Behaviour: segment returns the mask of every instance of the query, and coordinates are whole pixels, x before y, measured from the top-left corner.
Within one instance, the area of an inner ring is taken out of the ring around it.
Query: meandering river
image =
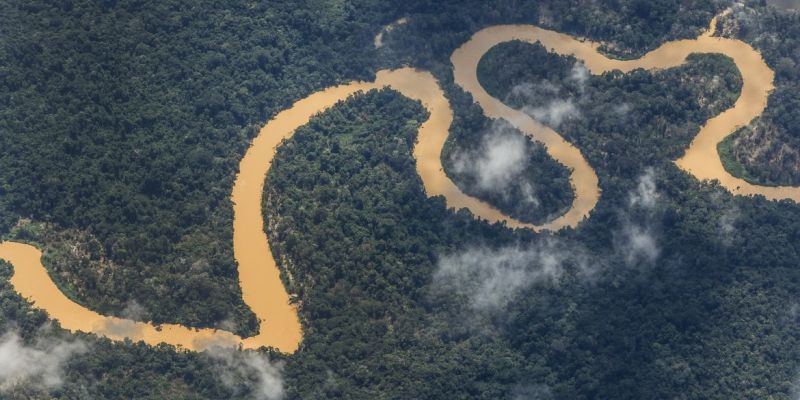
[[[263,127],[242,160],[232,192],[234,207],[234,250],[244,301],[260,320],[259,335],[247,339],[222,330],[197,329],[175,324],[157,325],[101,315],[74,302],[60,291],[41,262],[41,251],[27,243],[0,242],[0,257],[14,266],[11,282],[16,291],[69,330],[88,332],[115,340],[129,339],[153,344],[166,343],[197,351],[216,345],[241,346],[249,349],[270,346],[288,353],[296,351],[302,340],[302,330],[296,307],[291,304],[265,234],[261,205],[266,179],[278,146],[315,115],[358,92],[388,87],[422,103],[431,115],[421,126],[413,153],[418,171],[428,196],[442,195],[449,207],[470,209],[475,216],[492,222],[503,221],[510,227],[538,230],[554,230],[575,226],[588,217],[600,197],[599,181],[595,172],[578,149],[553,130],[520,111],[507,106],[487,93],[478,80],[477,65],[483,55],[498,44],[514,40],[538,43],[559,54],[576,56],[594,74],[615,70],[626,72],[639,68],[654,70],[682,65],[690,53],[719,53],[731,57],[742,73],[743,83],[741,95],[732,108],[709,120],[701,129],[677,165],[699,179],[717,179],[734,194],[761,194],[771,199],[800,199],[800,187],[769,187],[753,185],[731,175],[723,168],[715,147],[721,140],[762,113],[773,85],[774,74],[756,50],[742,41],[713,37],[716,17],[708,30],[696,39],[668,42],[637,60],[611,60],[598,51],[599,44],[529,25],[503,25],[482,29],[452,54],[455,82],[471,95],[489,118],[504,118],[533,139],[545,145],[549,155],[570,169],[575,198],[571,208],[564,214],[545,224],[537,225],[517,221],[482,201],[464,194],[445,174],[441,162],[441,154],[453,117],[452,110],[439,84],[430,73],[409,68],[378,72],[374,82],[355,82],[322,90],[296,102],[288,109],[278,114]],[[376,48],[382,43],[377,37]]]

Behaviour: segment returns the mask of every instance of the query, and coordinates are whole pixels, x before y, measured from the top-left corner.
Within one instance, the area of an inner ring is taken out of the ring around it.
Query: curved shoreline
[[[540,225],[521,222],[506,216],[493,209],[492,219],[506,222],[508,226],[536,230],[558,230],[564,227],[575,226],[588,216],[590,211],[595,207],[600,195],[599,180],[594,170],[579,150],[552,129],[535,120],[523,112],[510,107],[490,95],[480,83],[477,74],[477,68],[482,56],[498,44],[514,40],[521,40],[532,43],[541,41],[548,49],[558,44],[581,43],[566,35],[544,30],[530,25],[502,25],[483,29],[475,34],[452,54],[451,61],[454,67],[454,79],[456,84],[472,95],[473,99],[489,118],[505,120],[532,139],[543,144],[551,157],[562,164],[570,170],[570,180],[575,196],[571,206],[567,212],[553,220]]]
[[[42,253],[32,245],[12,242],[0,242],[0,257],[13,265],[12,285],[19,294],[47,312],[67,330],[89,332],[114,340],[140,340],[152,345],[167,343],[187,349],[199,351],[214,345],[235,346],[252,349],[264,346],[291,353],[299,348],[303,334],[296,307],[291,304],[265,234],[261,203],[266,179],[278,146],[317,113],[323,112],[356,92],[388,87],[422,103],[431,115],[420,127],[413,153],[427,196],[443,195],[448,207],[469,208],[476,217],[493,222],[503,221],[510,227],[537,230],[555,230],[576,225],[589,216],[600,197],[598,177],[581,152],[553,130],[490,96],[477,79],[477,65],[482,56],[497,44],[513,40],[538,42],[559,54],[576,56],[594,75],[613,70],[627,72],[637,68],[662,69],[682,65],[690,53],[719,53],[731,57],[742,73],[743,83],[742,92],[733,107],[707,121],[676,165],[699,179],[717,179],[734,194],[761,194],[771,199],[790,198],[800,202],[800,187],[768,187],[750,184],[729,174],[721,164],[716,145],[739,126],[750,122],[764,110],[775,75],[757,51],[741,41],[714,37],[715,16],[708,31],[695,39],[669,42],[635,60],[613,60],[600,53],[598,43],[578,40],[570,36],[529,25],[505,25],[486,28],[476,33],[452,54],[455,82],[471,95],[489,118],[503,118],[533,139],[545,144],[549,155],[571,169],[570,180],[575,192],[573,204],[566,213],[543,225],[526,224],[509,217],[482,201],[464,194],[446,175],[441,165],[441,151],[448,137],[453,115],[450,105],[436,79],[428,72],[406,68],[390,71],[378,71],[375,82],[355,82],[322,90],[298,101],[264,125],[243,158],[231,195],[234,206],[234,247],[243,299],[260,320],[259,335],[243,338],[223,330],[197,329],[175,324],[157,325],[101,315],[68,299],[57,287],[41,262]]]
[[[745,42],[714,36],[718,18],[727,14],[727,10],[711,20],[709,28],[697,38],[667,42],[637,59],[629,60],[611,59],[599,51],[600,43],[575,39],[571,36],[530,25],[503,25],[486,28],[476,33],[452,55],[456,83],[470,93],[488,116],[507,120],[532,138],[546,145],[550,156],[573,170],[571,179],[576,195],[573,207],[568,213],[542,226],[519,225],[535,229],[558,229],[564,226],[573,226],[593,208],[599,196],[595,196],[593,188],[597,177],[580,152],[551,129],[533,120],[521,111],[509,107],[489,95],[478,81],[476,72],[478,60],[491,48],[501,43],[516,40],[532,43],[539,42],[549,50],[562,55],[572,56],[581,61],[593,75],[618,70],[624,73],[637,69],[656,70],[672,68],[684,64],[691,53],[721,54],[731,58],[742,75],[742,90],[733,107],[709,119],[701,128],[682,157],[675,161],[676,165],[699,180],[718,180],[722,186],[737,195],[762,195],[771,200],[791,199],[800,202],[800,187],[755,185],[730,174],[723,166],[716,145],[743,126],[760,116],[766,107],[769,94],[774,88],[774,74],[759,52]]]
[[[0,243],[0,258],[10,262],[14,268],[11,283],[19,294],[47,312],[52,319],[58,320],[64,329],[91,333],[117,341],[129,340],[140,341],[153,345],[168,343],[188,350],[201,351],[212,346],[240,346],[245,349],[272,347],[287,353],[296,352],[302,340],[302,330],[296,307],[289,302],[289,296],[280,278],[280,271],[272,254],[264,228],[264,221],[261,211],[262,198],[267,176],[278,147],[316,114],[326,110],[356,93],[374,89],[391,88],[412,99],[421,101],[431,115],[420,127],[414,153],[418,158],[417,166],[427,189],[444,194],[457,190],[441,169],[439,154],[447,137],[453,114],[448,101],[438,83],[430,73],[404,68],[391,71],[378,71],[375,82],[355,82],[322,90],[294,103],[290,108],[279,113],[263,127],[242,159],[231,197],[233,204],[234,256],[237,262],[243,300],[250,307],[260,321],[258,336],[244,338],[223,330],[192,328],[176,324],[154,324],[101,315],[74,302],[58,289],[41,261],[42,252],[32,245],[7,241]]]

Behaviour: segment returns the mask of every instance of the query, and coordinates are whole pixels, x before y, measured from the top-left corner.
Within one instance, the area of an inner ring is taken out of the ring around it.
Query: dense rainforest
[[[727,168],[746,180],[769,185],[798,185],[800,181],[800,115],[797,111],[800,107],[800,62],[800,13],[785,13],[775,8],[738,8],[730,17],[719,22],[726,36],[741,38],[750,43],[762,53],[775,72],[775,89],[770,97],[767,110],[759,120],[741,130],[720,146],[720,150],[726,154]]]
[[[540,46],[512,41],[490,50],[479,66],[480,81],[494,96],[543,120],[580,148],[599,175],[602,197],[589,219],[574,229],[538,234],[475,220],[468,210],[447,210],[441,197],[427,198],[410,153],[420,124],[428,117],[424,107],[390,90],[363,92],[316,117],[280,147],[265,190],[264,213],[270,239],[291,292],[297,296],[306,339],[293,356],[270,350],[197,353],[66,332],[17,294],[8,283],[13,267],[0,261],[0,358],[7,366],[22,353],[28,365],[51,364],[21,381],[0,364],[0,398],[129,398],[150,399],[289,398],[393,399],[794,398],[799,384],[800,205],[733,196],[712,182],[699,182],[673,165],[706,119],[733,104],[742,80],[728,58],[695,54],[684,66],[666,71],[590,76],[571,58],[552,55]],[[0,15],[0,225],[1,236],[39,244],[54,280],[76,301],[107,315],[255,333],[257,321],[241,299],[232,247],[230,190],[241,158],[260,126],[277,112],[320,88],[355,79],[370,79],[376,70],[409,65],[433,71],[454,107],[455,119],[442,159],[448,174],[465,190],[524,220],[543,221],[565,209],[573,198],[566,169],[502,121],[490,121],[453,82],[449,55],[477,29],[499,23],[532,23],[606,43],[605,51],[619,57],[635,57],[670,39],[695,37],[728,2],[699,0],[423,1],[144,2],[132,0],[48,2],[5,0]],[[722,34],[752,43],[776,72],[776,87],[765,115],[722,147],[729,166],[757,181],[796,184],[797,120],[798,17],[751,0],[720,21]],[[496,186],[480,185],[486,168],[474,168],[496,147],[513,149],[519,165]],[[373,47],[373,35],[402,16],[410,21],[388,33],[380,50]]]

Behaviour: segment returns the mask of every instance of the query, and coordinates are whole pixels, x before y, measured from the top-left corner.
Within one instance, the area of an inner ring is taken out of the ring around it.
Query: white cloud
[[[474,152],[465,151],[454,154],[453,159],[455,173],[469,175],[475,179],[475,186],[479,191],[497,193],[507,196],[512,184],[522,179],[522,173],[528,165],[528,159],[525,151],[527,138],[512,129],[506,124],[496,121],[490,132],[485,136],[479,149]],[[538,205],[533,186],[528,181],[521,185],[527,202]]]
[[[576,62],[571,69],[570,78],[573,81],[578,85],[580,91],[583,92],[590,77],[590,73],[583,63]]]
[[[146,309],[135,300],[129,300],[126,305],[121,314],[121,318],[129,319],[137,321],[142,321],[146,320],[148,313]]]
[[[800,0],[767,0],[767,3],[782,9],[791,10],[796,10],[800,11]]]
[[[218,363],[217,368],[222,383],[236,393],[249,392],[251,398],[258,400],[278,400],[284,398],[284,385],[282,375],[283,363],[272,363],[267,356],[251,351],[242,351],[229,347],[212,347],[205,352],[210,358]]]
[[[629,104],[624,102],[622,103],[616,104],[612,106],[612,113],[618,117],[621,118],[627,117],[633,107]]]
[[[800,400],[800,374],[796,373],[796,376],[794,380],[791,384],[790,391],[789,395],[790,395],[792,400]]]
[[[511,90],[511,96],[516,97],[520,97],[526,100],[534,100],[539,95],[546,94],[555,95],[560,92],[560,88],[548,81],[543,81],[540,83],[535,85],[528,82],[521,83],[515,86]]]
[[[719,213],[717,224],[717,235],[720,242],[725,246],[732,246],[737,234],[736,224],[741,215],[741,211],[729,196],[724,196],[722,192],[714,192],[711,196],[711,203]]]
[[[550,239],[538,244],[527,247],[513,246],[494,249],[482,246],[476,246],[457,253],[440,257],[434,277],[434,287],[455,292],[467,297],[470,308],[476,311],[497,311],[505,307],[524,289],[536,283],[557,283],[563,275],[568,264],[576,265],[581,273],[589,273],[588,264],[584,252],[554,239]]]
[[[556,128],[566,121],[581,118],[581,113],[576,103],[576,99],[572,97],[559,97],[562,88],[546,80],[537,84],[527,83],[522,83],[512,88],[510,96],[518,98],[527,104],[520,109],[538,121]],[[575,84],[582,97],[585,92],[586,85],[590,77],[590,72],[582,63],[576,62],[573,66],[566,82]]]
[[[655,174],[653,168],[649,167],[645,169],[645,172],[639,178],[638,184],[636,190],[629,195],[629,203],[630,207],[640,207],[648,209],[654,208],[658,199],[658,194],[655,179]]]
[[[540,202],[536,196],[536,192],[532,184],[527,181],[523,181],[521,185],[521,189],[523,197],[522,200],[525,202],[534,206],[539,206]]]
[[[218,323],[218,329],[221,329],[230,332],[236,332],[238,328],[238,324],[235,319],[232,315],[230,315],[225,319],[223,320]]]
[[[144,326],[145,325],[139,324],[135,321],[121,318],[106,318],[101,324],[101,331],[114,336],[122,337],[139,338],[143,336]]]
[[[656,261],[660,253],[660,249],[658,245],[652,228],[648,226],[644,226],[628,222],[624,225],[622,232],[621,239],[617,244],[617,248],[623,253],[626,264],[632,266],[638,264],[643,261],[651,264]]]
[[[58,388],[63,382],[63,366],[73,356],[87,351],[87,345],[81,341],[66,341],[59,339],[48,340],[43,338],[37,339],[36,343],[30,346],[26,345],[16,331],[8,331],[0,339],[0,394],[20,384],[32,384],[43,390]]]
[[[554,398],[551,389],[546,385],[525,385],[527,386],[522,386],[513,391],[511,398],[513,400],[549,400]]]
[[[564,99],[560,99],[552,99],[543,106],[524,106],[521,110],[538,121],[553,127],[558,127],[565,121],[579,118],[581,114],[574,102],[572,98]]]
[[[723,211],[719,219],[719,231],[721,240],[724,245],[728,246],[732,245],[737,231],[735,225],[739,218],[740,214],[738,208],[728,208]]]
[[[137,323],[146,320],[147,310],[135,300],[129,300],[120,314],[120,318],[109,318],[104,321],[102,329],[113,335],[128,337],[141,337],[143,333],[144,325]]]
[[[657,241],[657,231],[653,221],[656,211],[656,206],[660,196],[657,190],[654,168],[647,168],[643,174],[639,177],[636,189],[630,192],[628,208],[621,215],[622,227],[615,235],[615,250],[622,255],[627,265],[631,266],[640,265],[644,263],[653,264],[657,259],[660,253],[660,248]]]

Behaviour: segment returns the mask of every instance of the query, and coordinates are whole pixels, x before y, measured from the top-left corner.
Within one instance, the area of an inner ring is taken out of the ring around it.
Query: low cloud
[[[577,99],[572,96],[561,96],[562,88],[546,80],[536,84],[523,83],[512,88],[510,95],[519,99],[528,104],[523,106],[521,110],[538,121],[555,128],[559,127],[563,122],[581,118],[581,113],[577,105]],[[590,75],[588,70],[582,63],[575,62],[565,83],[575,88],[583,98]]]
[[[222,383],[237,395],[248,394],[253,400],[279,400],[284,398],[283,363],[272,363],[267,356],[251,351],[242,351],[229,347],[212,347],[204,353],[216,363],[216,368]]]
[[[724,210],[719,219],[719,230],[723,239],[727,239],[726,242],[730,242],[730,237],[736,232],[735,222],[739,219],[739,213],[738,209],[734,208],[730,208]]]
[[[528,158],[525,151],[528,139],[505,121],[495,121],[491,129],[484,137],[479,148],[473,151],[456,152],[453,156],[454,173],[468,176],[472,179],[477,190],[487,193],[496,193],[507,197],[513,184],[518,185],[524,201],[529,205],[535,207],[540,206],[535,187],[522,178],[522,173],[528,166]],[[522,111],[539,121],[555,128],[568,120],[580,118],[581,114],[578,108],[576,97],[562,94],[564,87],[545,80],[538,83],[522,83],[512,88],[509,96],[517,99],[526,105],[522,107]],[[575,63],[570,72],[563,82],[565,86],[569,86],[572,93],[578,92],[582,98],[591,74],[582,63]]]
[[[735,203],[729,196],[725,196],[722,192],[714,192],[711,197],[711,205],[719,212],[717,222],[717,236],[720,242],[725,246],[732,246],[737,236],[738,231],[736,225],[741,216],[741,211]]]
[[[624,225],[620,239],[617,244],[617,248],[623,254],[626,265],[633,266],[645,262],[652,265],[658,258],[660,251],[653,229],[648,226],[639,225],[629,222]]]
[[[628,266],[636,266],[655,263],[660,253],[660,249],[657,239],[657,227],[654,220],[657,212],[657,204],[660,196],[657,190],[655,173],[653,168],[647,168],[639,178],[636,189],[629,193],[628,208],[621,213],[620,217],[622,224],[621,228],[615,235],[615,249],[621,255]]]
[[[718,222],[718,228],[720,239],[723,245],[727,246],[731,246],[733,243],[737,233],[736,224],[740,217],[740,212],[737,208],[733,207],[723,210]]]
[[[133,340],[137,340],[143,337],[143,333],[145,328],[144,324],[132,320],[119,318],[110,317],[103,320],[101,324],[98,327],[99,331],[113,337],[125,337],[130,338]]]
[[[767,0],[767,3],[781,9],[790,10],[800,11],[800,0]]]
[[[554,239],[549,239],[540,243],[526,247],[516,246],[497,248],[490,248],[483,246],[474,246],[457,253],[440,257],[434,277],[434,287],[440,289],[454,292],[466,297],[470,308],[479,312],[494,312],[505,308],[521,292],[535,283],[544,283],[557,284],[565,272],[568,265],[576,266],[581,273],[588,274],[590,270],[585,253]]]
[[[149,314],[145,308],[135,300],[129,300],[127,303],[120,316],[122,318],[129,319],[137,321],[145,321]]]
[[[230,332],[236,332],[238,329],[238,324],[235,319],[231,314],[227,318],[219,322],[217,327],[220,329]]]
[[[794,380],[791,384],[790,388],[788,389],[790,390],[789,394],[792,400],[800,400],[800,371],[796,371]]]
[[[513,184],[520,184],[525,201],[535,206],[539,205],[534,188],[529,182],[522,180],[522,173],[528,165],[526,150],[528,139],[505,123],[501,122],[495,122],[490,131],[483,139],[480,147],[475,151],[465,151],[456,153],[453,157],[454,172],[465,175],[472,179],[476,188],[483,192],[497,193],[507,197]]]
[[[585,66],[585,65],[579,62],[576,62],[571,69],[570,78],[574,83],[576,83],[580,91],[583,92],[590,77],[590,72]]]
[[[522,111],[526,113],[535,119],[547,125],[554,127],[559,127],[565,121],[572,119],[578,119],[581,115],[572,98],[568,99],[551,99],[546,105],[534,107],[528,106],[523,106]]]
[[[32,385],[38,389],[45,391],[60,387],[63,382],[63,369],[65,365],[73,356],[86,352],[89,347],[83,342],[78,340],[70,341],[40,338],[32,345],[26,345],[16,331],[8,331],[0,337],[0,394],[19,385]]]
[[[627,117],[632,110],[632,107],[629,103],[622,103],[613,105],[611,109],[612,113],[619,118],[623,119]]]
[[[632,208],[654,209],[659,196],[656,185],[655,174],[653,168],[647,168],[643,174],[639,177],[636,190],[629,194],[629,206]]]
[[[525,385],[517,388],[512,392],[511,397],[512,400],[550,400],[554,398],[554,396],[548,385]]]
[[[101,330],[102,331],[113,336],[122,337],[128,337],[135,340],[142,337],[145,327],[140,321],[145,321],[148,314],[146,309],[134,300],[130,300],[120,314],[120,318],[108,318],[104,320]]]

